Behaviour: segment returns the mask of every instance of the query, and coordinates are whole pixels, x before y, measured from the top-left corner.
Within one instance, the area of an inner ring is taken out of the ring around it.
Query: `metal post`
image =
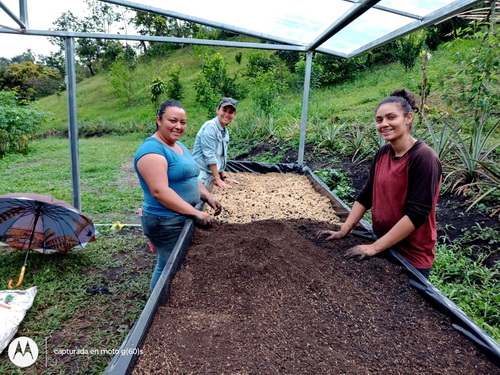
[[[306,131],[306,127],[308,115],[308,105],[310,86],[310,82],[312,66],[312,58],[313,52],[309,51],[306,56],[306,67],[304,81],[304,87],[302,107],[301,121],[300,136],[299,141],[298,160],[298,164],[302,164],[304,161],[305,137]]]
[[[26,26],[24,27],[29,27],[28,24],[28,13],[26,1],[28,0],[19,0],[19,9],[21,22]]]
[[[68,106],[68,129],[70,144],[71,170],[73,191],[73,206],[78,209],[81,209],[80,182],[79,163],[78,140],[77,106],[76,103],[76,77],[75,70],[74,47],[74,39],[71,37],[66,37],[65,40],[66,77],[67,100]]]

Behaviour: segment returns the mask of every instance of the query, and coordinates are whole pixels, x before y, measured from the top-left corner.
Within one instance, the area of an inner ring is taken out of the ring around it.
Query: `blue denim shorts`
[[[145,213],[141,218],[142,228],[144,234],[154,246],[159,254],[168,257],[175,245],[185,223],[186,217],[181,215],[173,216],[158,216]]]

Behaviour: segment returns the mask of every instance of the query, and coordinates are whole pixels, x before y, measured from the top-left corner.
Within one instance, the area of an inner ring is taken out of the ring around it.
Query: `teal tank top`
[[[136,152],[134,158],[134,168],[139,180],[144,196],[144,200],[142,208],[145,213],[161,216],[176,216],[180,214],[167,208],[151,195],[149,188],[137,169],[137,162],[144,155],[153,153],[161,155],[166,158],[168,165],[168,169],[167,174],[169,186],[182,198],[194,207],[200,200],[200,195],[198,183],[199,167],[187,148],[180,142],[176,142],[183,150],[185,154],[179,154],[165,145],[155,138],[151,137],[143,142]]]

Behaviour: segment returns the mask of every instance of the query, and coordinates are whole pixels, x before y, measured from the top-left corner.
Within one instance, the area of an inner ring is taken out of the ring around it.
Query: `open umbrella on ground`
[[[34,250],[44,253],[52,253],[56,252],[65,253],[72,248],[77,247],[83,248],[87,243],[95,240],[96,229],[89,217],[65,201],[59,200],[47,195],[43,195],[32,193],[13,193],[0,196],[0,241],[11,247],[21,250],[26,250],[26,256],[16,287],[22,284],[26,267],[29,250]],[[9,281],[9,289],[13,287],[13,280]]]

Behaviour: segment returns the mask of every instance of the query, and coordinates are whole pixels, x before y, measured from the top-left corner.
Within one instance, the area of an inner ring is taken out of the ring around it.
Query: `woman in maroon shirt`
[[[373,230],[378,238],[374,243],[367,245],[359,245],[348,250],[345,255],[350,258],[356,257],[360,259],[377,254],[393,246],[406,259],[427,278],[435,257],[436,227],[436,215],[435,211],[441,183],[442,169],[438,156],[428,145],[415,139],[412,134],[412,124],[414,116],[415,102],[413,94],[406,89],[398,89],[380,103],[376,110],[376,129],[387,143],[378,150],[373,161],[367,182],[358,196],[346,221],[341,226],[339,231],[320,231],[318,235],[328,235],[327,240],[343,238],[356,226],[368,209],[372,209]]]

